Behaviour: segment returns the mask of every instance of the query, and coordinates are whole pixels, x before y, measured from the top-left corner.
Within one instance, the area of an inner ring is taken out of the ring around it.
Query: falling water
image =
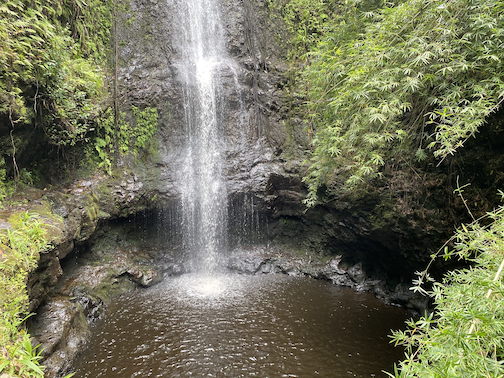
[[[397,329],[407,315],[402,310],[386,306],[368,293],[355,293],[322,281],[284,275],[258,275],[208,274],[217,271],[219,253],[235,245],[260,243],[261,218],[254,194],[230,189],[228,195],[224,178],[224,158],[228,149],[224,130],[231,121],[225,118],[224,86],[238,85],[232,60],[228,58],[216,0],[167,0],[176,19],[173,48],[175,52],[170,69],[175,67],[183,95],[185,129],[183,140],[174,155],[178,169],[175,186],[181,191],[181,203],[175,205],[159,217],[140,219],[157,225],[170,246],[177,245],[181,233],[183,246],[192,259],[194,273],[166,278],[164,282],[146,290],[138,290],[118,298],[108,308],[107,316],[98,323],[86,353],[76,362],[76,377],[115,377],[120,378],[143,377],[310,377],[377,376],[382,368],[392,370],[392,363],[403,355],[390,345],[386,336],[390,328]],[[142,223],[146,230],[144,237],[150,241],[149,226]],[[182,231],[178,231],[179,215],[182,214]],[[239,167],[243,172],[251,166]],[[239,161],[239,150],[234,157]],[[237,148],[246,148],[243,142]]]
[[[190,254],[195,269],[209,273],[216,268],[218,252],[226,248],[227,212],[227,196],[225,184],[222,175],[225,141],[222,135],[222,116],[218,99],[221,88],[221,73],[229,62],[226,54],[224,37],[217,5],[214,0],[181,0],[177,3],[180,29],[175,46],[180,51],[181,61],[176,64],[182,80],[186,140],[183,155],[183,165],[178,173],[178,179],[182,194],[183,236],[185,250]]]

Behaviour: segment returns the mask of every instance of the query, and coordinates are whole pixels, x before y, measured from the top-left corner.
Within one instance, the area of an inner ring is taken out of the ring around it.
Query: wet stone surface
[[[30,332],[34,339],[33,343],[40,346],[44,360],[42,362],[46,367],[45,378],[61,377],[66,374],[70,368],[72,363],[87,343],[91,334],[90,328],[96,321],[102,317],[114,297],[139,287],[146,287],[151,286],[161,281],[162,277],[157,267],[152,264],[152,260],[149,254],[136,250],[132,247],[133,251],[120,249],[110,250],[105,253],[99,249],[86,252],[80,251],[75,251],[67,257],[63,263],[65,274],[46,299],[46,304],[38,308],[37,314],[30,323]]]

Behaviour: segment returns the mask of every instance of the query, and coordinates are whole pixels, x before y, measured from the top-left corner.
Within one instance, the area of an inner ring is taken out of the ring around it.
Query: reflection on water
[[[402,350],[392,347],[387,336],[391,329],[401,328],[408,314],[404,310],[385,305],[368,293],[359,293],[324,282],[281,275],[249,276],[225,275],[215,277],[189,274],[180,277],[168,279],[156,287],[131,293],[118,298],[108,309],[106,318],[97,325],[90,346],[78,363],[76,377],[314,377],[371,377],[385,376],[380,370],[391,370],[394,362],[403,356]]]

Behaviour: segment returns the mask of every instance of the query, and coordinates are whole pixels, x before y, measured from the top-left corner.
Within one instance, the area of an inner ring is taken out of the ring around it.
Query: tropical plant
[[[30,316],[27,312],[28,306],[28,295],[26,284],[28,274],[36,268],[39,258],[39,251],[44,250],[47,246],[45,226],[36,215],[25,212],[13,215],[9,220],[12,227],[6,235],[0,234],[0,373],[4,372],[19,377],[43,377],[43,367],[39,366],[40,351],[32,347],[29,335],[24,328],[24,322]]]
[[[310,63],[303,70],[302,75],[306,88],[308,119],[315,134],[313,139],[314,151],[309,175],[306,179],[310,187],[309,205],[315,203],[318,188],[332,179],[336,172],[346,178],[347,188],[381,174],[382,165],[398,156],[424,159],[429,149],[440,159],[455,153],[469,138],[475,135],[491,114],[499,109],[504,98],[504,72],[501,52],[504,46],[504,2],[492,0],[410,0],[394,2],[384,1],[379,6],[362,8],[362,4],[371,2],[347,0],[343,6],[350,7],[348,12],[340,12],[341,17],[334,19],[332,27],[327,27],[317,46],[308,53]],[[359,19],[360,32],[349,26],[347,20]],[[310,7],[311,1],[307,0],[303,3]]]
[[[98,114],[100,100],[103,96],[102,90],[104,77],[102,69],[97,65],[104,63],[105,46],[108,42],[110,25],[110,2],[94,1],[88,5],[80,0],[71,2],[60,0],[50,4],[39,0],[10,0],[0,6],[0,112],[7,116],[13,129],[19,123],[35,121],[37,115],[38,123],[47,128],[52,144],[71,144],[83,137],[91,119]]]
[[[472,265],[468,268],[453,271],[446,274],[442,282],[438,282],[430,277],[428,270],[418,273],[419,277],[414,283],[413,290],[419,291],[432,297],[435,304],[435,311],[417,320],[409,320],[407,331],[394,331],[393,342],[406,347],[406,357],[389,377],[436,377],[451,378],[466,377],[470,378],[495,377],[502,377],[504,373],[504,283],[503,275],[504,265],[504,206],[488,214],[487,218],[462,226],[446,244],[454,244],[453,251],[444,246],[432,259],[440,255],[446,258],[454,257],[467,260]],[[423,288],[425,284],[430,285],[430,289]],[[482,225],[490,220],[490,225]]]

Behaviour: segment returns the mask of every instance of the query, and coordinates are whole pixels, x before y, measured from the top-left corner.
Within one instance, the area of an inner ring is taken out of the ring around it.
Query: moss
[[[98,216],[98,208],[96,204],[94,203],[93,203],[89,206],[88,206],[85,208],[87,216],[90,222],[94,222],[97,220]]]
[[[111,274],[106,282],[101,283],[98,287],[90,291],[92,295],[94,295],[101,299],[108,306],[114,298],[129,291],[134,290],[138,285],[131,280],[125,274],[118,277],[115,276],[115,272],[111,271]]]
[[[111,215],[110,214],[105,212],[101,210],[99,210],[97,215],[99,219],[107,219],[111,218]]]
[[[45,229],[45,236],[47,243],[55,245],[62,243],[64,241],[65,233],[65,225],[62,217],[53,213],[51,206],[49,201],[43,201],[41,205],[30,208],[30,213],[38,217],[43,223],[42,227]]]

